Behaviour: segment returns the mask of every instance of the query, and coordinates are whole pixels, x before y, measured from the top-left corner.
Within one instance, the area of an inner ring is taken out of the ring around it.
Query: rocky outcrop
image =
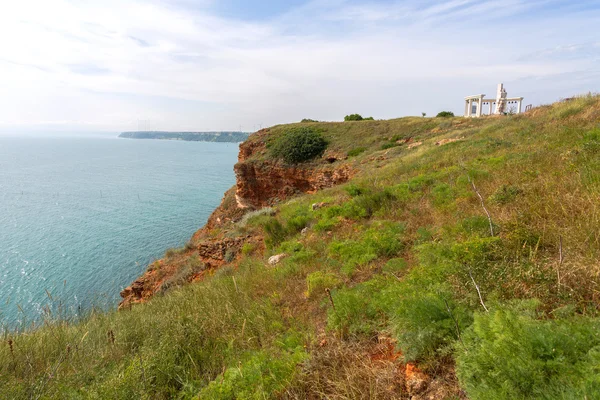
[[[240,208],[259,208],[272,205],[299,193],[312,193],[348,181],[352,174],[349,166],[343,166],[336,168],[325,166],[315,168],[289,167],[272,162],[249,162],[247,163],[240,163],[235,166],[237,181],[236,201]]]
[[[158,261],[149,266],[146,272],[120,293],[120,295],[123,299],[118,307],[121,309],[136,303],[144,302],[150,298],[155,294],[162,291],[163,284],[179,272],[186,259],[196,255],[203,265],[199,273],[193,273],[186,277],[187,281],[192,281],[201,278],[206,271],[213,270],[231,261],[236,257],[245,242],[256,240],[255,238],[249,236],[245,237],[216,239],[207,239],[202,241],[194,248],[189,250],[175,261],[170,260],[166,258]]]
[[[299,193],[311,193],[343,183],[349,180],[353,174],[353,170],[349,165],[342,162],[346,157],[330,151],[326,152],[321,158],[312,162],[295,165],[287,165],[280,161],[268,158],[265,142],[268,130],[264,130],[253,135],[252,140],[241,144],[238,162],[234,168],[236,175],[236,201],[239,208],[259,208],[272,205]]]

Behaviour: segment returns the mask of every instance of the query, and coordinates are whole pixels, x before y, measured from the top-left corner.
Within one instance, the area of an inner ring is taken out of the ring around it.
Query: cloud
[[[598,43],[593,40],[600,7],[588,7],[583,11],[566,1],[512,0],[501,2],[486,0],[368,2],[353,0],[313,0],[273,17],[228,20],[215,11],[215,1],[106,0],[102,2],[24,0],[4,7],[0,19],[0,56],[0,119],[5,126],[56,122],[65,126],[121,130],[136,128],[138,119],[151,120],[155,129],[235,129],[241,124],[246,129],[305,118],[336,119],[354,111],[385,118],[450,109],[460,113],[464,94],[491,91],[500,80],[532,102],[549,102],[556,93],[544,86],[546,76],[560,80],[560,87],[568,87],[569,74],[584,70],[589,90],[598,89]]]

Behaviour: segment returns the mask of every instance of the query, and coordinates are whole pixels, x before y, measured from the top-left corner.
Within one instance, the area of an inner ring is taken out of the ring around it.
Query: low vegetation
[[[327,146],[327,142],[321,133],[319,133],[316,129],[308,127],[296,127],[288,130],[282,135],[277,138],[271,146],[271,153],[274,157],[283,159],[286,163],[295,164],[310,160],[322,154],[325,150]]]
[[[265,246],[244,245],[239,257],[199,282],[172,289],[148,302],[120,312],[94,313],[75,321],[48,319],[40,329],[4,333],[0,351],[0,399],[104,398],[193,399],[279,398],[283,399],[356,398],[409,399],[409,388],[400,377],[408,363],[445,387],[441,399],[591,399],[600,397],[600,333],[599,296],[600,215],[597,211],[600,188],[600,97],[584,96],[572,101],[537,108],[525,114],[495,118],[438,120],[415,118],[354,124],[317,123],[298,128],[299,124],[271,128],[272,148],[304,135],[319,135],[331,149],[347,155],[357,175],[345,185],[301,196],[251,214],[236,223],[231,235],[259,235]],[[288,254],[277,266],[267,266],[270,255]],[[317,156],[324,148],[305,153]],[[171,257],[184,257],[174,250]],[[385,143],[395,146],[381,150]]]
[[[372,117],[367,117],[363,118],[360,114],[351,114],[344,117],[344,121],[365,121],[369,120],[371,121],[375,119]]]

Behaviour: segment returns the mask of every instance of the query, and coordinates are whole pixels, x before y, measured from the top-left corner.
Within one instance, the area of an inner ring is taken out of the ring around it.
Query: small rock
[[[440,146],[454,142],[464,140],[464,137],[460,138],[453,138],[443,139],[435,143],[436,146]]]
[[[407,147],[407,149],[411,149],[419,146],[422,145],[422,142],[413,142],[415,143],[410,143]]]
[[[286,253],[282,253],[282,254],[275,255],[270,257],[268,260],[268,264],[271,265],[276,265],[283,259],[288,256]]]
[[[306,227],[301,230],[301,235],[304,236],[308,233],[308,227]]]
[[[322,202],[320,203],[316,203],[312,204],[312,210],[315,211],[321,208],[322,208],[328,204],[326,202]]]

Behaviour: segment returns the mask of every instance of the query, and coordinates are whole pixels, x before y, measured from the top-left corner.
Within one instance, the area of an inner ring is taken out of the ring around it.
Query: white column
[[[517,113],[520,114],[522,109],[522,102],[523,98],[520,98],[518,101],[518,108]]]
[[[468,100],[465,100],[465,106],[464,117],[467,117],[468,115],[468,110],[469,104]]]
[[[476,115],[477,117],[481,117],[482,113],[483,100],[483,96],[481,96],[478,101],[477,113]]]
[[[471,117],[472,107],[472,99],[468,99],[467,102],[468,107],[467,108],[467,117]]]

